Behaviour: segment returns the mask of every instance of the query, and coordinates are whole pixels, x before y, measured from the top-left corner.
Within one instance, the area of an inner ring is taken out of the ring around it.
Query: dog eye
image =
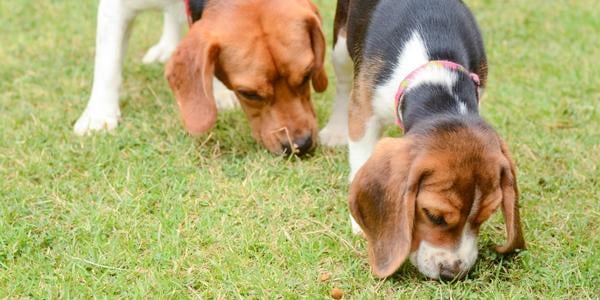
[[[263,100],[263,96],[262,98],[258,93],[251,91],[238,91],[239,94],[243,97],[249,100],[255,101],[259,101]]]
[[[447,225],[446,221],[445,221],[444,217],[440,216],[434,215],[428,210],[427,209],[423,209],[424,212],[430,221],[435,225],[442,226]]]

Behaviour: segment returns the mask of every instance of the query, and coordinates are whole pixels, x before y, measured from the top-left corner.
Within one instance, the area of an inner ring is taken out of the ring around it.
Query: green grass
[[[328,298],[332,287],[342,288],[348,297],[360,299],[385,298],[600,298],[600,223],[600,3],[596,0],[468,1],[485,34],[491,74],[481,111],[509,143],[519,167],[522,213],[528,250],[510,258],[497,257],[489,247],[504,240],[504,228],[499,213],[482,228],[479,262],[466,280],[452,284],[424,280],[412,266],[404,265],[395,277],[382,281],[370,275],[364,239],[351,236],[346,202],[348,166],[344,149],[319,149],[313,158],[302,161],[274,157],[254,142],[241,111],[222,114],[212,134],[195,139],[184,134],[174,100],[164,80],[162,65],[142,66],[141,55],[160,37],[160,13],[143,13],[134,28],[122,92],[122,123],[114,133],[78,138],[72,132],[72,125],[85,106],[91,85],[97,1],[0,1],[0,297],[19,298],[153,298]],[[334,91],[331,85],[326,94],[314,96],[321,126],[326,121]],[[335,0],[320,0],[329,38],[331,31]],[[332,273],[326,283],[319,280],[321,272]]]

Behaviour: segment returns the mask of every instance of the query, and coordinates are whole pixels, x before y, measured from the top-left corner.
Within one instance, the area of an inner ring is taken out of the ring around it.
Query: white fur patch
[[[458,264],[459,275],[466,274],[474,264],[477,258],[478,253],[477,242],[477,236],[471,229],[468,222],[464,227],[460,242],[456,248],[451,248],[437,247],[425,241],[421,242],[418,249],[410,254],[410,261],[421,273],[430,278],[435,279],[440,279],[441,266],[451,266]]]
[[[349,177],[350,183],[352,181],[358,171],[369,158],[376,144],[380,137],[381,131],[381,127],[375,116],[373,116],[365,123],[365,132],[363,136],[360,140],[356,141],[349,140],[349,159],[351,172]]]
[[[433,84],[442,86],[447,88],[450,93],[458,78],[457,74],[445,68],[425,68],[420,71],[416,73],[416,75],[410,83],[406,91],[416,88],[423,84]]]
[[[459,100],[456,101],[458,101],[458,105],[459,113],[463,115],[466,115],[468,112],[468,110],[465,103]]]
[[[413,71],[430,60],[429,59],[425,45],[419,33],[414,31],[410,39],[405,45],[396,62],[388,62],[394,64],[394,68],[391,77],[383,85],[379,86],[375,89],[373,103],[375,113],[383,124],[389,125],[393,123],[395,118],[394,98],[398,89],[400,82]]]

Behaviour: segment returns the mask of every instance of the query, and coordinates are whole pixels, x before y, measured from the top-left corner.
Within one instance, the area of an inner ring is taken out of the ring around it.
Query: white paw
[[[325,128],[320,131],[319,136],[321,144],[329,147],[342,146],[347,144],[348,140],[347,130],[341,126],[337,125],[328,124]]]
[[[362,232],[362,230],[360,226],[354,219],[350,213],[350,218],[352,230],[352,233],[355,235],[360,235]]]
[[[75,124],[74,129],[75,134],[82,136],[84,135],[88,135],[95,131],[104,131],[102,130],[111,131],[117,127],[120,116],[120,112],[118,108],[116,110],[112,109],[106,109],[90,108],[89,105]]]
[[[225,87],[219,80],[215,78],[213,82],[213,93],[218,111],[225,111],[234,109],[239,107],[239,103],[235,93]]]
[[[167,61],[176,48],[176,44],[173,44],[161,42],[154,46],[149,49],[142,60],[144,64],[149,64],[157,62],[163,63]]]

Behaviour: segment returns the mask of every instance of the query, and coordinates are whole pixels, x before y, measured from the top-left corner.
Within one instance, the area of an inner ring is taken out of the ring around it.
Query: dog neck
[[[397,109],[398,119],[399,123],[406,133],[416,124],[433,118],[437,118],[441,115],[452,116],[468,116],[479,115],[479,102],[477,81],[467,72],[445,68],[435,68],[422,71],[419,75],[415,76],[399,97]]]

